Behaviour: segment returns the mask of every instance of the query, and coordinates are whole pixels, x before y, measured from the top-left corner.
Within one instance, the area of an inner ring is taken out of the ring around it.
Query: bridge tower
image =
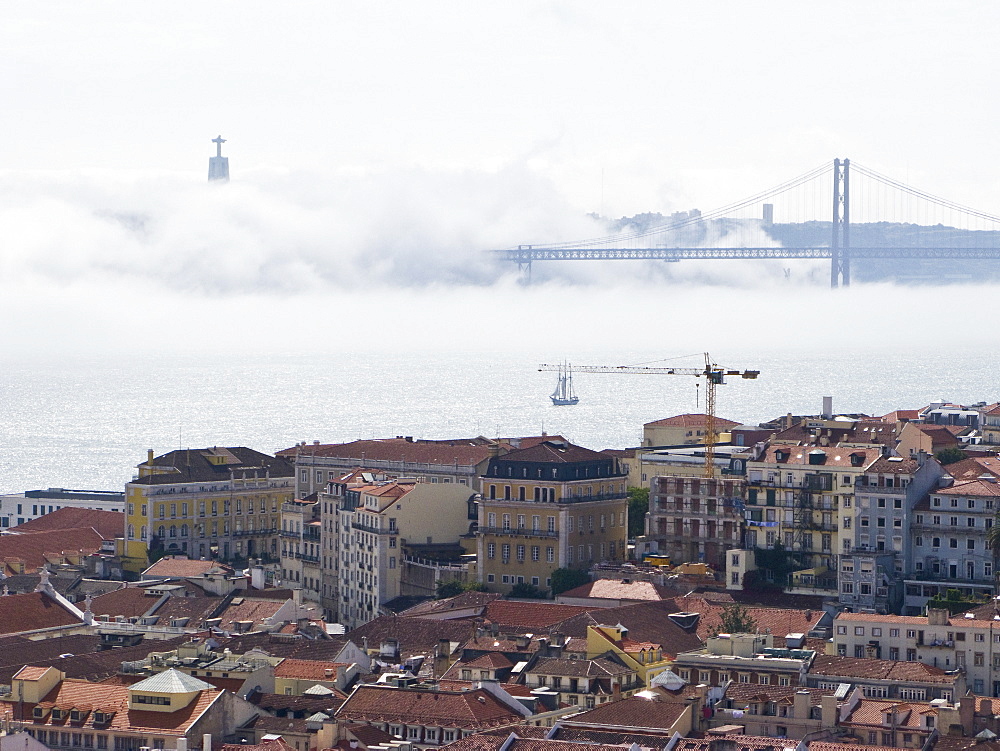
[[[831,246],[831,288],[837,288],[841,282],[844,287],[850,286],[850,207],[849,178],[850,159],[835,159],[833,179],[833,204]]]

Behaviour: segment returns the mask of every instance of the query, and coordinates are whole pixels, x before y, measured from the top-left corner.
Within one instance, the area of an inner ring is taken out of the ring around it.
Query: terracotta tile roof
[[[452,597],[439,600],[432,600],[418,604],[400,613],[402,616],[413,617],[446,614],[451,611],[458,610],[464,610],[472,608],[484,608],[491,601],[502,597],[498,593],[468,591]]]
[[[230,575],[234,573],[233,568],[215,561],[191,559],[175,556],[165,556],[142,572],[142,578],[174,578],[197,577],[202,576],[214,570],[218,570]]]
[[[822,428],[821,435],[832,447],[841,444],[865,444],[879,446],[885,445],[895,446],[898,435],[897,425],[876,420],[865,420],[854,423],[851,428]],[[815,447],[820,436],[820,429],[812,429],[805,423],[799,423],[791,427],[777,432],[772,439],[772,443],[793,446],[798,445]]]
[[[508,654],[523,655],[526,660],[541,647],[537,638],[531,638],[525,646],[520,646],[515,637],[497,636],[486,634],[468,640],[463,646],[463,650],[476,651],[487,651]]]
[[[943,669],[915,661],[900,661],[845,657],[817,653],[808,672],[812,675],[827,677],[862,678],[897,681],[910,683],[917,682],[951,684],[955,682],[957,676],[947,674]]]
[[[614,624],[622,624],[629,630],[628,637],[632,641],[662,644],[664,656],[671,657],[681,652],[701,648],[703,640],[696,631],[686,631],[668,618],[669,614],[683,610],[675,605],[675,600],[646,603],[594,610],[569,619],[560,625],[560,631],[571,637],[587,637],[587,626]]]
[[[567,463],[601,461],[609,462],[614,459],[597,451],[567,442],[563,442],[552,439],[548,439],[535,445],[512,450],[498,459],[503,462],[531,462],[554,463]]]
[[[811,705],[821,705],[821,696],[833,695],[836,689],[825,689],[800,686],[765,686],[750,684],[730,683],[725,691],[725,698],[737,703],[754,703],[767,702],[790,703],[794,701],[795,694],[800,691],[809,691]]]
[[[497,625],[502,632],[511,633],[538,632],[555,626],[566,619],[597,608],[594,606],[586,607],[540,602],[526,602],[507,600],[494,600],[487,605],[485,615],[487,621]]]
[[[493,450],[489,439],[460,439],[444,441],[415,440],[409,441],[403,438],[393,439],[359,440],[348,443],[311,445],[290,448],[277,452],[277,456],[293,458],[297,455],[336,458],[351,461],[357,466],[365,466],[366,462],[391,461],[413,463],[468,466],[478,464],[489,459]]]
[[[326,681],[335,680],[338,667],[345,666],[344,663],[336,663],[317,660],[286,658],[274,668],[275,677],[311,680]],[[333,675],[327,675],[326,670],[331,670]]]
[[[899,457],[881,457],[866,469],[866,473],[889,474],[914,474],[920,467],[919,462],[915,459],[906,459]]]
[[[258,744],[221,744],[218,751],[294,751],[293,747],[281,738],[261,740]]]
[[[105,726],[97,726],[105,732],[147,732],[170,735],[183,735],[210,705],[223,695],[222,691],[202,690],[188,706],[173,712],[163,712],[129,709],[128,705],[129,687],[119,686],[68,678],[63,680],[47,694],[40,703],[61,707],[85,707],[114,709],[114,715],[110,723]],[[17,717],[20,710],[17,702],[0,702],[0,711],[8,712]],[[94,713],[89,713],[84,721],[73,726],[90,730],[94,729]],[[63,726],[62,722],[53,723],[51,713],[43,724],[34,720],[35,725]],[[33,704],[24,703],[23,708],[24,716],[30,718]]]
[[[471,661],[466,663],[458,663],[470,668],[501,669],[514,667],[514,663],[501,653],[497,652],[488,652]]]
[[[244,654],[254,648],[276,657],[293,657],[301,659],[322,660],[333,660],[341,652],[348,641],[346,637],[313,639],[299,638],[291,638],[264,633],[231,636],[229,639],[220,640],[220,649],[229,648],[234,654]],[[360,645],[360,639],[356,643]]]
[[[928,627],[928,619],[924,616],[906,616],[842,612],[837,614],[835,619],[838,623],[846,621],[858,622],[885,623],[905,625],[911,625],[919,627]],[[996,623],[992,620],[967,619],[962,616],[953,616],[948,620],[948,625],[954,627],[989,628],[994,627]]]
[[[311,732],[305,719],[298,719],[287,717],[274,717],[258,715],[245,725],[245,727],[252,728],[257,732],[279,734],[307,735]]]
[[[510,734],[517,736],[507,747],[507,751],[624,751],[621,745],[608,745],[593,743],[578,743],[562,740],[547,740],[543,738],[521,738],[522,733],[526,735],[520,726],[506,729],[506,736],[480,734],[474,735],[448,745],[444,747],[456,751],[497,751],[507,740]]]
[[[670,730],[687,709],[687,704],[665,701],[658,698],[652,699],[633,697],[623,700],[607,703],[573,716],[563,721],[566,724],[575,726],[582,725],[629,727],[637,729]]]
[[[13,677],[24,680],[38,680],[50,668],[38,666],[26,665],[16,672]]]
[[[854,743],[841,743],[822,741],[810,741],[808,744],[808,751],[858,751],[859,747],[863,747],[868,751],[898,751],[897,747],[882,746],[865,743],[864,744]],[[935,744],[935,749],[939,748],[939,744]]]
[[[931,729],[924,727],[923,718],[925,714],[937,715],[937,709],[928,703],[922,702],[904,702],[863,698],[842,724],[849,727],[855,725],[884,727],[884,712],[892,709],[895,713],[894,727],[900,730],[924,730],[931,733]]]
[[[642,427],[672,427],[695,428],[703,428],[707,426],[708,415],[704,414],[690,413],[666,418],[647,423]],[[717,431],[724,431],[728,428],[739,426],[741,423],[716,416],[715,421]]]
[[[14,634],[54,627],[81,624],[82,620],[45,594],[33,592],[29,593],[0,597],[0,634]]]
[[[24,573],[35,573],[47,563],[63,561],[64,557],[77,558],[82,555],[88,555],[100,550],[103,539],[101,535],[91,527],[76,529],[58,529],[37,531],[24,533],[12,532],[0,536],[0,560],[5,562],[4,571],[7,575],[21,573],[15,562],[24,562]]]
[[[482,729],[521,720],[522,716],[501,702],[491,694],[483,690],[452,692],[416,690],[369,685],[359,685],[336,713],[337,720],[351,722],[405,722],[471,729]]]
[[[790,465],[810,465],[810,455],[816,452],[821,452],[824,457],[823,463],[814,466],[827,467],[843,467],[867,470],[872,463],[881,457],[881,449],[871,448],[844,448],[833,446],[824,447],[791,445],[786,443],[773,443],[767,447],[766,453],[757,461],[769,464]],[[777,452],[781,452],[788,458],[778,462]],[[852,456],[861,458],[852,460]],[[858,464],[852,463],[859,460]]]
[[[528,672],[532,674],[552,675],[574,677],[590,677],[594,678],[626,675],[635,671],[610,660],[599,657],[595,659],[547,658],[538,659]]]
[[[217,617],[222,618],[218,627],[225,631],[233,630],[235,622],[252,622],[254,630],[260,629],[265,618],[273,617],[285,603],[277,600],[263,599],[256,599],[245,597],[240,604],[231,604],[221,613]]]
[[[681,738],[674,747],[673,751],[711,751],[717,747],[731,748],[735,751],[782,751],[786,749],[793,751],[798,745],[799,741],[765,736],[751,736],[740,734],[721,736],[707,736],[703,738]],[[813,749],[813,744],[809,743],[809,748]]]
[[[125,529],[125,516],[124,512],[68,507],[64,507],[19,525],[15,529],[19,532],[33,532],[40,531],[93,529],[105,540],[112,540],[123,536]]]
[[[628,581],[613,579],[599,579],[562,593],[559,597],[572,598],[590,598],[643,601],[656,601],[668,599],[673,593],[669,589],[647,581]]]
[[[985,475],[991,475],[995,477],[1000,477],[1000,458],[993,456],[987,457],[971,457],[949,464],[945,468],[946,472],[957,480],[973,480]]]
[[[192,597],[170,596],[154,612],[159,626],[169,626],[171,619],[189,618],[187,625],[189,627],[200,627],[204,620],[211,617],[213,612],[222,604],[223,598],[219,597]]]
[[[407,618],[393,615],[379,617],[348,633],[348,637],[359,646],[366,637],[370,649],[377,649],[381,642],[393,638],[398,640],[401,649],[406,651],[431,650],[443,639],[458,643],[465,643],[475,635],[475,624],[471,621],[453,621],[416,618]]]
[[[650,730],[644,731],[638,728],[627,730],[611,730],[582,727],[572,727],[562,726],[555,729],[552,739],[570,742],[576,741],[586,744],[600,744],[604,747],[613,746],[621,747],[636,744],[641,748],[658,749],[664,748],[673,735],[669,732],[662,730]]]
[[[254,692],[246,698],[251,703],[269,712],[288,711],[306,712],[306,717],[316,712],[323,712],[331,716],[333,712],[343,703],[344,698],[336,695],[327,696],[289,695]]]
[[[133,586],[120,589],[97,596],[92,599],[91,609],[95,616],[106,615],[112,616],[141,617],[151,610],[160,601],[158,596],[147,595],[145,589]],[[82,610],[84,606],[82,603],[78,605]]]
[[[895,422],[915,420],[919,419],[920,410],[912,409],[902,409],[894,411],[882,416],[880,419],[886,422]]]
[[[954,496],[967,496],[990,497],[1000,496],[1000,482],[988,480],[980,480],[977,479],[958,482],[950,487],[936,489],[931,491],[931,495]]]
[[[360,724],[356,724],[347,726],[346,730],[360,742],[366,746],[375,745],[388,742],[394,740],[393,736],[385,731],[370,725]]]

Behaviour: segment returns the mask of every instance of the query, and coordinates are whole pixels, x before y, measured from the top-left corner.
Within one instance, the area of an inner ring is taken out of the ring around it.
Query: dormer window
[[[38,706],[33,707],[33,717],[37,719],[45,718],[46,711],[44,707]]]
[[[52,720],[56,721],[64,719],[65,711],[57,708],[53,708],[52,713]]]

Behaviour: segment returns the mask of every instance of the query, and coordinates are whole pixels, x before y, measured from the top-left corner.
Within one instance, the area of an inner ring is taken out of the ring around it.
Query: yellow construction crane
[[[714,445],[717,433],[715,429],[716,415],[716,386],[725,383],[725,376],[739,376],[744,379],[756,379],[761,371],[728,369],[716,365],[706,351],[704,368],[632,366],[572,366],[573,371],[577,373],[610,374],[669,375],[688,375],[706,378],[706,443],[704,471],[705,477],[710,478],[714,476]],[[567,365],[542,364],[538,366],[538,371],[558,371]]]

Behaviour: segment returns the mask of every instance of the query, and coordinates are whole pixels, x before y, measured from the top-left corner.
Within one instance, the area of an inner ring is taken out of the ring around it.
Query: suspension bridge
[[[710,212],[680,212],[664,223],[643,227],[627,227],[617,234],[571,242],[530,244],[495,251],[503,260],[514,262],[530,277],[531,266],[536,261],[653,260],[672,262],[701,259],[829,259],[831,287],[851,285],[851,261],[906,260],[913,262],[971,260],[1000,261],[1000,217],[929,194],[846,159],[836,159],[775,187]]]

